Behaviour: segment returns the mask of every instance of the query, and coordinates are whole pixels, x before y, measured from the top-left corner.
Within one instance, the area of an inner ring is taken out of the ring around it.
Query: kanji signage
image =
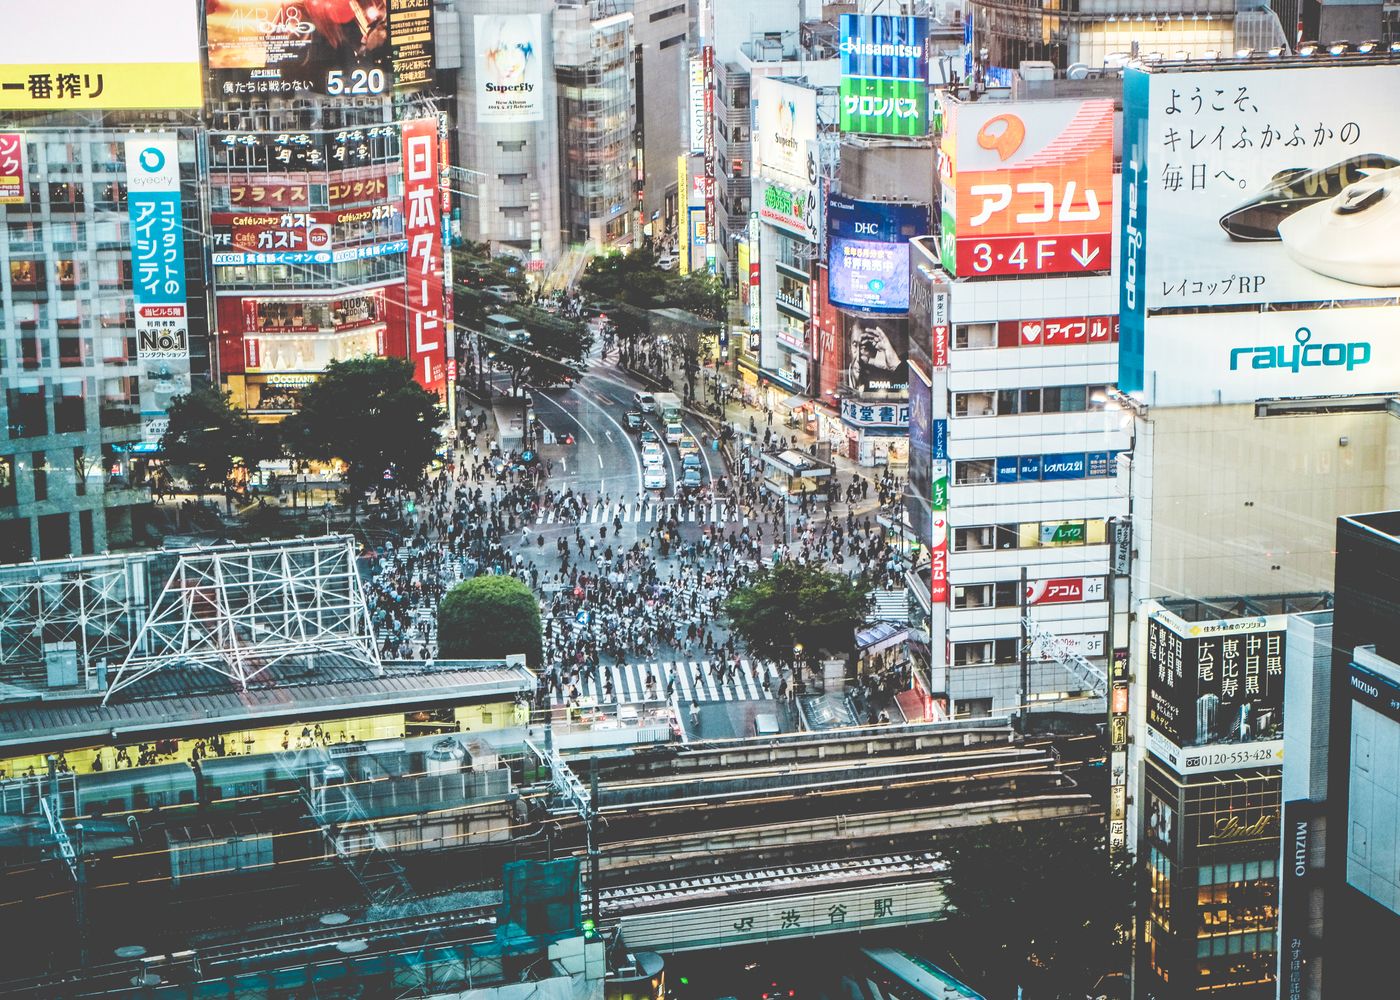
[[[407,245],[407,322],[409,354],[417,380],[425,389],[440,394],[446,389],[442,226],[440,222],[438,120],[423,118],[403,123],[404,229]]]
[[[0,204],[24,204],[28,199],[26,176],[26,166],[27,156],[24,136],[19,132],[0,133]]]

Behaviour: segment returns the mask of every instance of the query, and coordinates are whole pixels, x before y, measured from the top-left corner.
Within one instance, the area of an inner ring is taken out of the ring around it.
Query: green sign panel
[[[907,137],[925,136],[928,131],[928,87],[925,80],[895,80],[860,77],[847,77],[842,79],[840,87],[840,130],[844,132]]]
[[[1042,524],[1040,528],[1040,542],[1045,545],[1068,544],[1082,544],[1085,540],[1085,525],[1081,523]]]
[[[933,480],[932,485],[931,509],[936,512],[945,512],[948,508],[948,476],[943,476]]]

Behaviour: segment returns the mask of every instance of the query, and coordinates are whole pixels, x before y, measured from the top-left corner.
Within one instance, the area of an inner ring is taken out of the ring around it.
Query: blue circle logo
[[[156,173],[162,170],[166,162],[165,154],[157,147],[147,147],[140,152],[138,159],[142,170],[148,173]]]

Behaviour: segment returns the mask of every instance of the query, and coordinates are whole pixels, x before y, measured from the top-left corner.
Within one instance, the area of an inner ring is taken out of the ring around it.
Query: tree
[[[845,576],[816,567],[785,561],[761,570],[751,584],[732,593],[724,606],[734,632],[741,638],[751,655],[784,662],[800,662],[824,652],[831,654],[849,654],[854,644],[854,629],[863,622],[869,606],[869,595]],[[794,651],[800,643],[801,653]]]
[[[484,343],[484,349],[494,352],[493,363],[509,372],[513,391],[525,384],[545,389],[577,376],[582,370],[592,344],[593,334],[586,324],[529,306],[515,304],[504,307],[502,311],[519,319],[526,329],[526,336],[520,340],[507,343],[489,340]]]
[[[175,467],[190,481],[200,495],[221,488],[235,468],[243,466],[253,473],[260,463],[276,456],[278,449],[275,436],[232,405],[231,394],[209,387],[198,387],[189,393],[173,398],[169,411],[169,423],[160,443],[161,452],[169,464]]]
[[[538,667],[542,659],[540,614],[537,600],[528,586],[517,578],[505,575],[484,575],[460,582],[445,596],[439,608],[438,631],[439,655],[445,658],[483,659],[500,659],[511,654],[525,654],[529,666]]]
[[[384,480],[385,471],[391,471],[394,485],[412,487],[420,483],[439,446],[438,429],[445,416],[434,395],[421,388],[414,380],[409,361],[397,358],[365,357],[329,363],[319,380],[301,392],[301,410],[283,423],[283,436],[287,449],[298,458],[326,461],[337,459],[347,467],[346,480],[351,490],[352,504]]]
[[[1014,996],[1019,986],[1028,1000],[1057,1000],[1062,997],[1082,998],[1102,974],[1126,967],[1130,936],[1130,916],[1135,870],[1127,863],[1109,863],[1102,823],[1047,820],[1029,823],[982,826],[952,836],[939,847],[949,866],[945,891],[955,915],[939,929],[953,939],[949,949],[963,969],[988,996]]]

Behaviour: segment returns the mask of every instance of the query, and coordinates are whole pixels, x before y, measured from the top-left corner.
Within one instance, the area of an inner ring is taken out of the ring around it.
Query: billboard
[[[703,60],[696,55],[688,60],[688,88],[687,92],[689,115],[689,152],[696,155],[703,155],[705,147],[705,134],[707,126],[705,72]]]
[[[1100,601],[1106,598],[1105,577],[1070,577],[1029,581],[1026,586],[1026,604],[1031,605],[1066,603],[1078,603]]]
[[[138,358],[142,360],[181,360],[189,357],[186,311],[184,236],[177,141],[173,135],[156,134],[126,141],[127,185]]]
[[[439,190],[439,123],[436,119],[422,118],[403,122],[404,232],[407,244],[406,303],[409,358],[418,381],[428,391],[441,395],[446,389],[445,366],[446,358],[443,309],[444,269]]]
[[[23,134],[12,132],[0,133],[0,204],[22,204],[28,201],[28,191],[26,179],[27,149]]]
[[[3,32],[0,36],[0,111],[72,111],[197,108],[203,107],[198,4],[187,0],[143,0],[138,9],[108,0],[54,0],[36,3],[6,3]]]
[[[1148,321],[1151,333],[1139,356],[1143,382],[1136,394],[1152,405],[1184,405],[1253,402],[1260,399],[1393,392],[1400,383],[1400,341],[1394,334],[1400,326],[1400,306],[1340,307],[1295,311],[1252,311],[1159,316]]]
[[[811,185],[816,181],[813,152],[810,148],[817,138],[816,90],[770,77],[758,77],[753,84],[755,171],[759,176],[779,180],[787,184]]]
[[[759,196],[755,200],[760,218],[768,223],[811,242],[816,241],[818,226],[817,203],[817,192],[815,187],[806,186],[790,188],[771,180],[760,178],[754,182],[759,188]]]
[[[309,92],[338,96],[370,96],[383,94],[399,86],[408,90],[433,82],[432,3],[416,0],[205,0],[212,97],[220,98],[253,95],[292,95]]]
[[[840,21],[841,80],[839,98],[839,126],[842,132],[898,136],[922,136],[928,133],[928,19],[908,16],[843,14]]]
[[[367,253],[362,256],[378,256],[406,251],[403,235],[403,218],[400,205],[387,204],[319,212],[250,213],[211,212],[212,248],[216,254],[225,251],[238,251],[281,258],[285,262],[333,263],[341,259],[352,259],[336,252],[367,244],[394,247],[381,253]]]
[[[948,367],[951,326],[949,318],[951,287],[936,266],[931,250],[932,242],[920,240],[910,244],[910,359],[920,364],[922,369],[930,372]]]
[[[830,278],[829,299],[837,306],[869,312],[905,312],[909,304],[909,240],[925,233],[928,227],[928,213],[925,205],[860,201],[832,195],[828,200],[827,218],[830,241],[828,259]]]
[[[909,512],[915,535],[926,547],[931,539],[931,504],[933,460],[933,444],[932,389],[931,378],[911,359],[908,364],[909,439],[908,479]]]
[[[944,269],[962,277],[1019,276],[1105,272],[1112,267],[1113,175],[1113,100],[1036,100],[1032,106],[1003,102],[962,103],[950,97],[946,102],[946,124],[938,157],[941,197],[941,243]]]
[[[1121,305],[1124,314],[1162,309],[1365,300],[1400,295],[1400,257],[1389,240],[1400,199],[1400,111],[1391,97],[1400,90],[1400,65],[1314,65],[1301,61],[1264,69],[1222,68],[1199,73],[1125,71],[1122,267],[1126,279]]]
[[[477,121],[481,123],[517,123],[542,121],[544,117],[543,58],[543,32],[541,15],[537,14],[474,15]]]
[[[1274,764],[1282,757],[1285,614],[1191,623],[1166,610],[1156,610],[1148,617],[1146,642],[1148,748],[1181,774]]]
[[[906,389],[908,378],[908,320],[904,317],[869,315],[845,315],[844,320],[846,355],[849,362],[846,372],[845,386],[848,390],[862,394],[870,392],[897,392]]]

